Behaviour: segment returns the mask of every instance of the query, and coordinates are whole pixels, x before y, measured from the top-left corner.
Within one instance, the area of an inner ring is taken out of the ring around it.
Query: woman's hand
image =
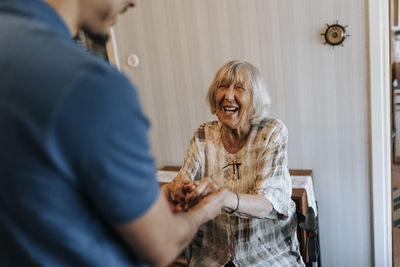
[[[204,198],[205,197],[218,189],[218,186],[208,177],[206,177],[199,182],[197,181],[193,183],[195,184],[190,184],[190,190],[186,191],[187,192],[185,196],[185,209],[189,209],[198,203],[200,199]]]
[[[200,181],[189,181],[178,175],[174,180],[174,181],[168,184],[162,186],[162,190],[167,198],[171,209],[174,212],[186,211],[190,209],[197,204],[200,200],[218,189],[217,185],[209,178],[206,178]]]
[[[177,176],[171,183],[163,185],[161,189],[163,193],[164,193],[168,201],[171,211],[175,212],[182,211],[182,202],[184,202],[185,196],[185,190],[189,190],[187,189],[191,187],[185,186],[183,186],[192,183],[189,181],[185,180],[185,177],[181,176]]]

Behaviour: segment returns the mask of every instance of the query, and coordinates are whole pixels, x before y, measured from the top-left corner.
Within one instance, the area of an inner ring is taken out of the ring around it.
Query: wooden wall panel
[[[260,0],[147,0],[138,2],[138,6],[121,18],[115,28],[116,41],[122,69],[137,86],[144,110],[152,122],[151,138],[153,151],[158,166],[182,164],[186,149],[193,132],[200,123],[215,119],[210,113],[205,101],[206,92],[216,70],[225,62],[232,59],[242,59],[250,61],[260,69],[268,85],[273,102],[271,114],[283,120],[289,128],[289,168],[310,169],[314,171],[315,191],[319,205],[321,236],[322,266],[371,266],[371,245],[368,122],[367,53],[366,11],[365,1],[359,0],[295,0],[270,1]],[[323,45],[322,33],[327,23],[331,24],[337,20],[347,26],[351,36],[345,42],[343,47],[331,48]],[[132,52],[140,57],[140,67],[130,69],[125,60]]]

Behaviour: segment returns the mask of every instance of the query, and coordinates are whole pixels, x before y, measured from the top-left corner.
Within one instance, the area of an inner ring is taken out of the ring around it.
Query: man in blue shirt
[[[0,220],[0,266],[141,266],[146,264],[162,266],[173,260],[190,241],[201,224],[214,217],[220,212],[224,192],[215,192],[204,199],[188,213],[171,213],[166,198],[161,194],[155,176],[154,162],[149,153],[147,134],[149,123],[143,114],[134,88],[122,74],[101,60],[80,49],[71,38],[81,27],[95,35],[103,36],[114,22],[117,15],[136,3],[130,0],[0,0]]]

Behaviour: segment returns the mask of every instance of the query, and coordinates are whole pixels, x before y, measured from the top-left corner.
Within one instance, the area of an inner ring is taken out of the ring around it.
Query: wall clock
[[[346,33],[346,29],[347,25],[345,26],[340,25],[337,20],[336,23],[331,25],[327,24],[327,28],[324,33],[321,33],[321,35],[324,35],[325,40],[324,44],[328,44],[332,46],[337,46],[339,45],[344,46],[343,43],[346,38],[346,37],[350,36],[350,35]]]

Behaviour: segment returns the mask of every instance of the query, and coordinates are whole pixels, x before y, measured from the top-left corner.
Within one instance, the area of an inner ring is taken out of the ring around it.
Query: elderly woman
[[[268,110],[270,99],[261,75],[257,68],[245,61],[231,61],[222,66],[217,72],[209,88],[207,98],[212,114],[216,114],[219,120],[202,124],[195,132],[190,144],[182,167],[177,178],[163,190],[179,208],[190,208],[190,203],[218,187],[224,187],[230,191],[224,200],[225,210],[213,220],[203,225],[197,234],[191,246],[192,256],[189,266],[304,266],[300,255],[296,232],[295,205],[291,198],[292,187],[287,165],[287,147],[288,131],[284,124],[279,120],[268,117]],[[206,182],[193,182],[201,180]]]

